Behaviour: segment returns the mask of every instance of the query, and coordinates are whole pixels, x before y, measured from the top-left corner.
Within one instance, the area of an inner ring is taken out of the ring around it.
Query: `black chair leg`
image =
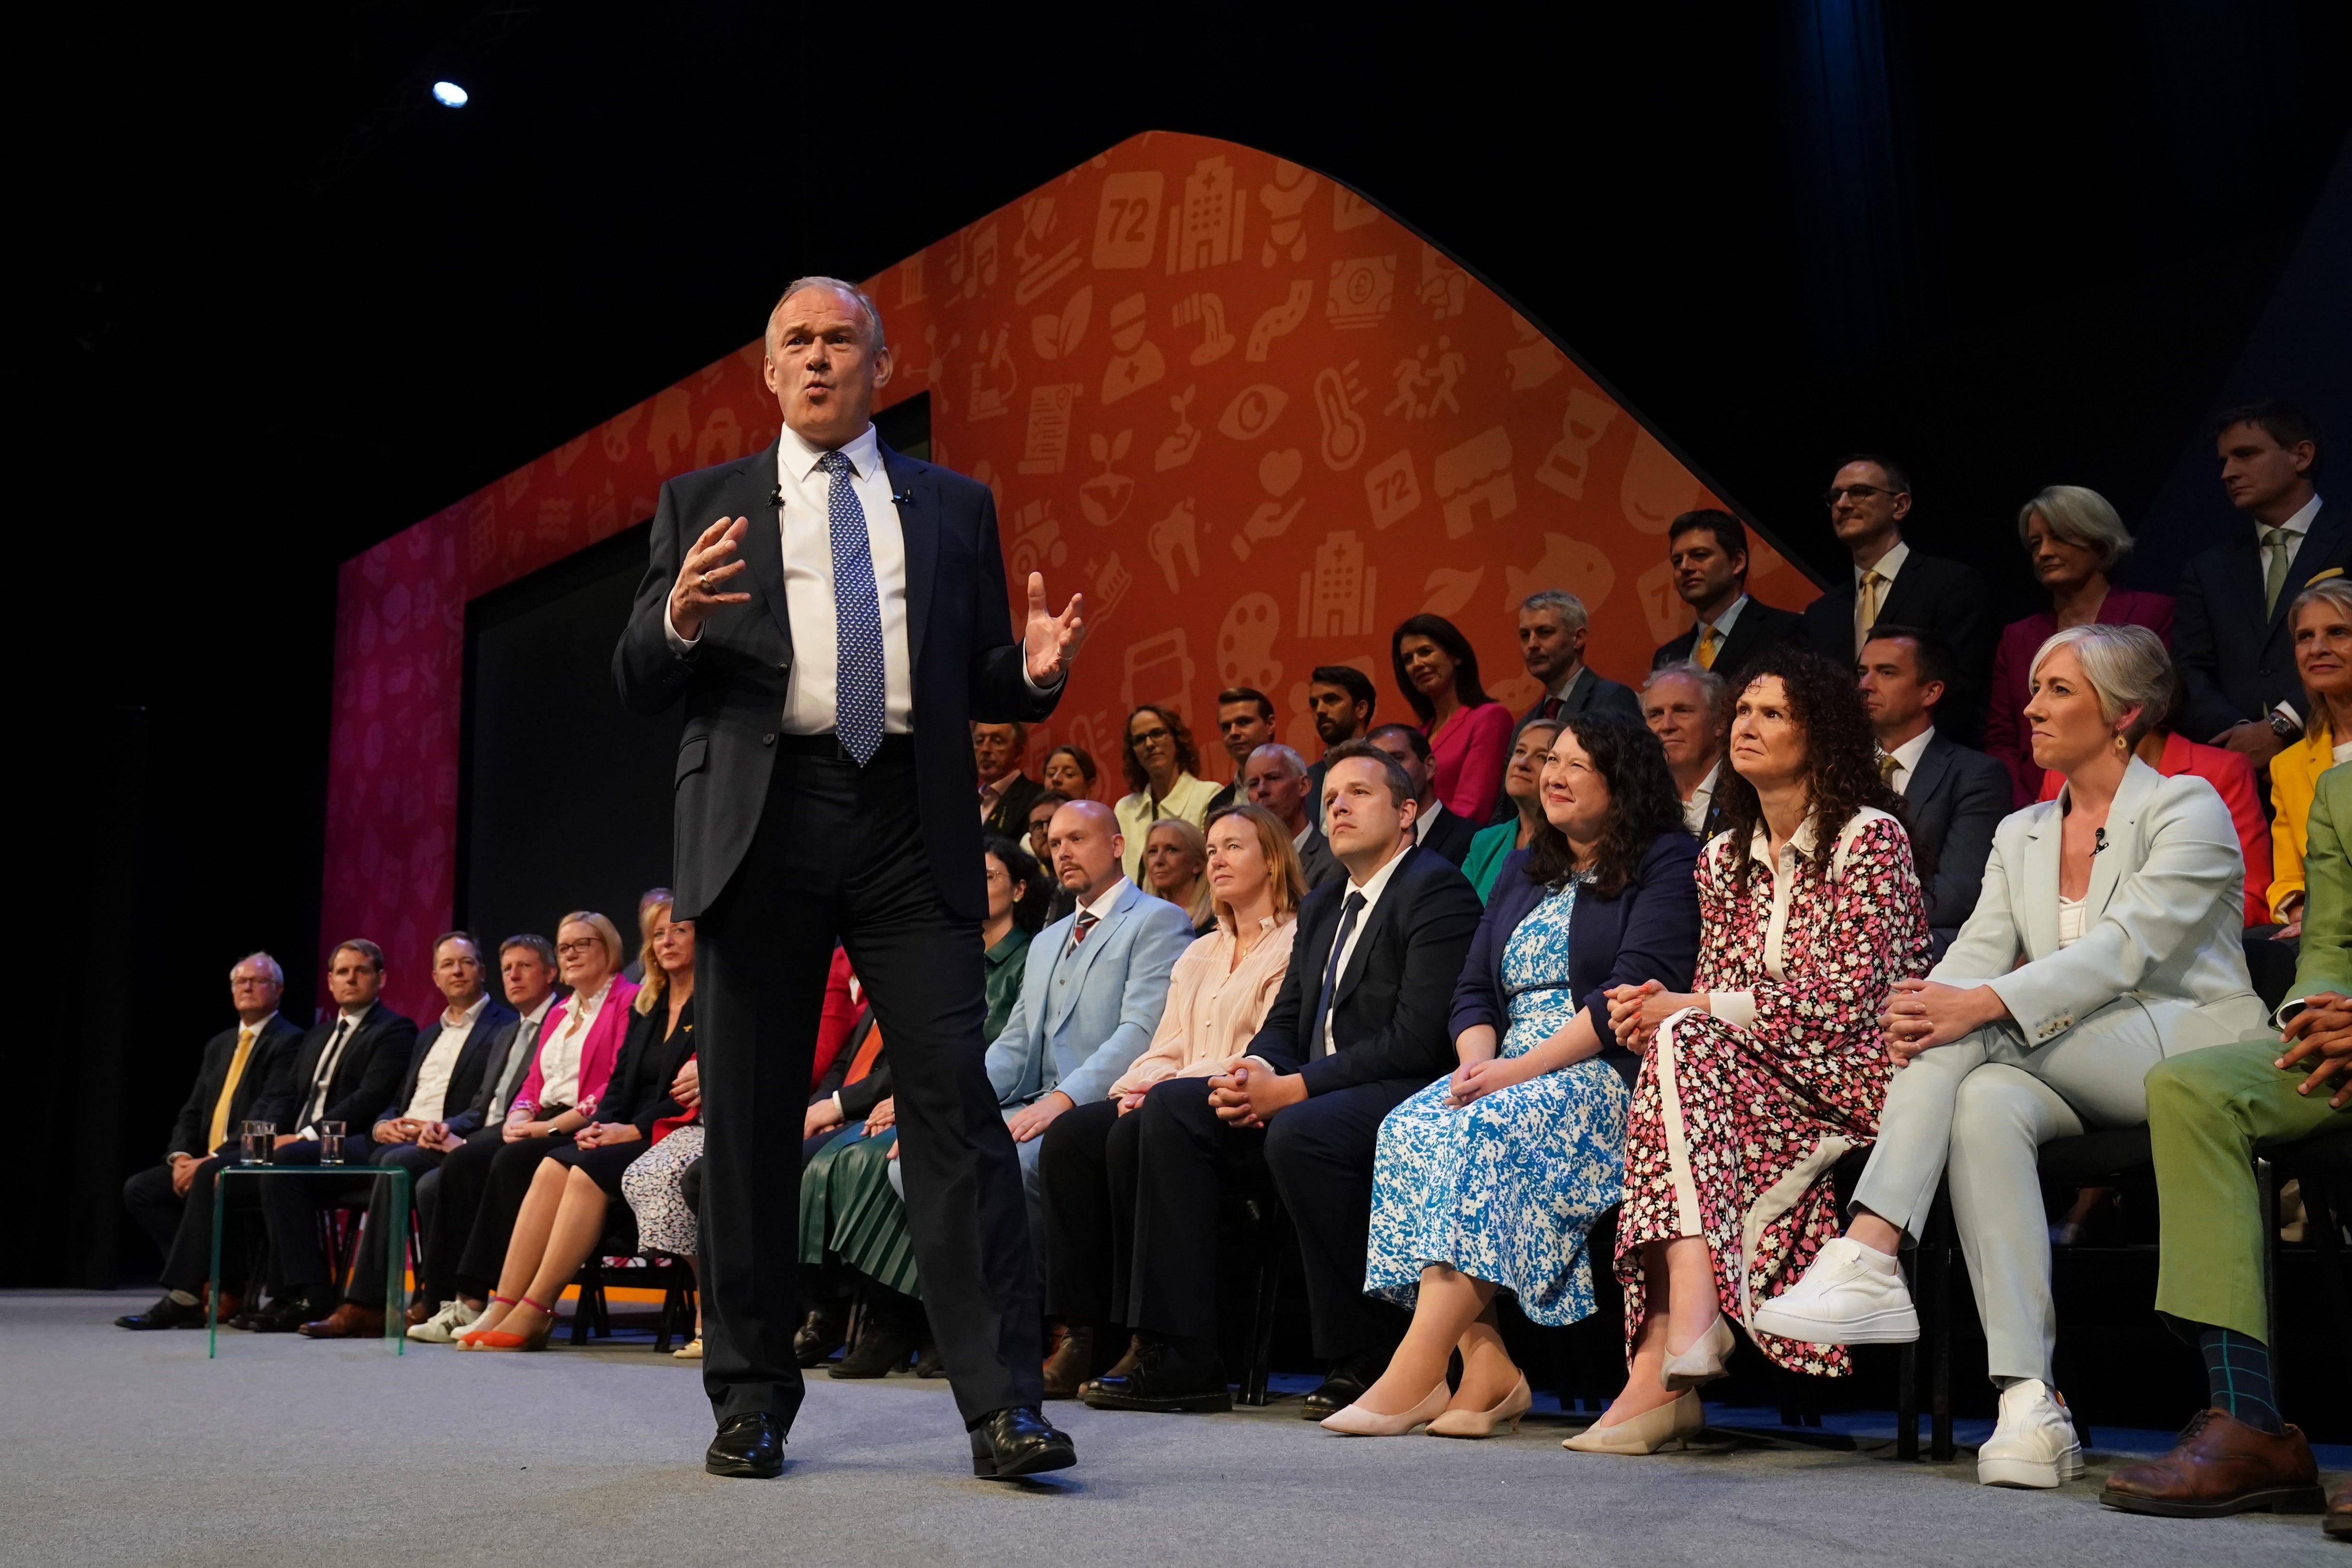
[[[1288,1223],[1279,1205],[1271,1199],[1265,1199],[1259,1214],[1256,1276],[1240,1404],[1261,1408],[1269,1404],[1268,1387],[1279,1288],[1291,1240]]]
[[[568,1342],[575,1348],[588,1344],[591,1330],[590,1292],[593,1289],[588,1270],[584,1268],[575,1280],[578,1293]],[[560,1302],[560,1294],[557,1302],[550,1304],[551,1312]]]
[[[2303,1200],[2305,1213],[2305,1237],[2316,1254],[2333,1328],[2339,1339],[2352,1333],[2352,1292],[2347,1292],[2340,1241],[2336,1194],[2331,1191],[2325,1177],[2302,1177]]]

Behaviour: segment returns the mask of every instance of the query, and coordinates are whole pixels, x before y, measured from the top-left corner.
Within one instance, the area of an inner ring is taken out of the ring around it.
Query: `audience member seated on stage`
[[[1483,821],[1450,810],[1440,798],[1429,742],[1422,731],[1411,725],[1395,723],[1378,726],[1366,737],[1367,742],[1391,757],[1415,787],[1417,813],[1412,826],[1414,841],[1458,868],[1463,863]]]
[[[1109,1087],[1105,1099],[1081,1104],[1055,1121],[1042,1140],[1039,1160],[1047,1212],[1047,1310],[1056,1331],[1044,1369],[1046,1398],[1074,1398],[1094,1375],[1126,1378],[1140,1357],[1140,1342],[1120,1335],[1129,1351],[1105,1372],[1114,1325],[1129,1321],[1138,1173],[1135,1111],[1153,1086],[1174,1078],[1203,1079],[1232,1069],[1262,1024],[1286,970],[1297,912],[1307,893],[1286,826],[1265,807],[1243,805],[1213,812],[1207,837],[1217,924],[1186,948],[1172,970],[1167,1005],[1149,1047]]]
[[[2133,753],[2164,778],[2193,773],[2213,786],[2230,814],[2243,864],[2243,914],[2245,925],[2268,928],[2267,891],[2273,879],[2270,825],[2263,816],[2255,770],[2243,755],[2223,748],[2193,742],[2168,727],[2181,692],[2177,666],[2167,658],[2168,697],[2156,704],[2155,716],[2140,734]],[[2062,771],[2045,770],[2038,799],[2057,800],[2066,780]]]
[[[1298,753],[1286,745],[1269,743],[1252,752],[1244,772],[1249,803],[1270,811],[1284,826],[1309,890],[1345,875],[1317,821],[1316,803],[1311,799],[1309,769]]]
[[[1234,778],[1212,798],[1208,810],[1247,801],[1244,776],[1248,756],[1259,747],[1276,741],[1275,709],[1272,700],[1254,688],[1235,687],[1219,692],[1216,721],[1220,738],[1232,763]]]
[[[1846,1352],[1755,1332],[1748,1308],[1784,1289],[1836,1226],[1831,1169],[1842,1153],[1875,1137],[1890,1070],[1880,1020],[1895,983],[1927,971],[1930,939],[1924,898],[1853,679],[1852,666],[1782,644],[1758,655],[1736,702],[1723,795],[1724,830],[1698,857],[1700,946],[1692,994],[1648,984],[1611,993],[1611,1025],[1620,1042],[1645,1055],[1630,1110],[1615,1272],[1624,1286],[1629,1380],[1600,1421],[1564,1445],[1581,1451],[1644,1454],[1684,1442],[1705,1425],[1698,1387],[1722,1375],[1735,1344],[1731,1323],[1745,1321],[1766,1356],[1789,1370],[1835,1376],[1852,1370]]]
[[[1328,757],[1323,809],[1328,837],[1349,876],[1310,895],[1296,923],[1287,973],[1241,1066],[1209,1079],[1174,1078],[1150,1087],[1136,1111],[1137,1181],[1126,1317],[1140,1339],[1137,1365],[1123,1381],[1088,1391],[1087,1403],[1103,1407],[1192,1412],[1231,1407],[1217,1338],[1219,1192],[1231,1184],[1258,1190],[1270,1179],[1297,1236],[1317,1354],[1330,1360],[1329,1376],[1307,1399],[1306,1415],[1318,1419],[1354,1401],[1379,1373],[1402,1329],[1402,1313],[1362,1294],[1375,1147],[1381,1119],[1447,1069],[1452,1058],[1446,1013],[1481,911],[1475,894],[1453,866],[1412,841],[1417,790],[1392,757],[1365,741],[1338,746]]]
[[[2308,587],[2296,596],[2288,617],[2299,677],[2306,697],[2306,722],[2301,738],[2277,753],[2270,764],[2272,878],[2266,895],[2269,919],[2283,923],[2278,937],[2290,940],[2300,934],[2305,892],[2305,824],[2321,773],[2352,758],[2352,580],[2338,577]]]
[[[1441,616],[1419,614],[1400,624],[1391,637],[1391,663],[1395,679],[1419,720],[1430,756],[1435,796],[1450,813],[1465,820],[1473,829],[1488,823],[1497,796],[1513,723],[1510,712],[1486,694],[1480,682],[1475,652],[1458,629]]]
[[[267,1094],[253,1109],[253,1119],[278,1125],[272,1163],[314,1166],[320,1159],[320,1140],[334,1123],[342,1125],[344,1162],[362,1165],[370,1161],[373,1146],[368,1131],[398,1084],[413,1051],[417,1026],[380,1002],[385,957],[374,942],[354,938],[331,954],[327,986],[337,1011],[313,1026],[295,1051],[280,1058]],[[328,1314],[335,1305],[324,1259],[317,1254],[310,1183],[254,1183],[270,1243],[268,1308],[249,1302],[237,1326],[260,1332],[286,1332]]]
[[[404,1079],[371,1129],[374,1165],[404,1167],[410,1174],[412,1198],[423,1230],[422,1180],[465,1135],[450,1138],[451,1122],[484,1091],[496,1040],[518,1015],[487,992],[487,971],[471,933],[452,931],[435,942],[433,977],[445,1003],[443,1014],[419,1032]],[[273,1246],[283,1237],[289,1252],[283,1272],[304,1286],[328,1282],[331,1266],[317,1244],[315,1212],[357,1196],[368,1202],[366,1236],[341,1303],[325,1319],[304,1323],[299,1331],[310,1338],[375,1337],[383,1333],[388,1264],[386,1244],[393,1224],[391,1183],[373,1178],[347,1184],[315,1182],[279,1184],[264,1199],[271,1207]],[[406,1326],[415,1326],[431,1315],[432,1304],[421,1295],[407,1309]],[[405,1256],[405,1236],[397,1244]]]
[[[1369,677],[1350,665],[1318,666],[1310,672],[1307,693],[1310,718],[1324,749],[1323,755],[1308,767],[1308,804],[1320,827],[1324,776],[1331,750],[1365,735],[1370,727],[1377,701],[1376,688]]]
[[[1958,744],[1936,727],[1940,703],[1952,680],[1949,651],[1931,634],[1917,628],[1883,622],[1874,628],[1859,658],[1859,688],[1880,752],[1882,772],[1892,790],[1905,800],[1903,821],[1927,900],[1935,958],[1949,947],[1974,906],[1997,825],[2011,810],[2010,776],[1996,760]]]
[[[1365,1290],[1413,1310],[1412,1326],[1379,1381],[1322,1425],[1345,1435],[1400,1436],[1425,1424],[1434,1436],[1486,1438],[1528,1412],[1532,1394],[1499,1334],[1494,1299],[1507,1290],[1531,1322],[1559,1327],[1591,1316],[1595,1305],[1586,1237],[1593,1222],[1621,1201],[1628,1086],[1639,1065],[1608,1027],[1608,992],[1649,983],[1677,993],[1689,985],[1698,943],[1695,840],[1687,834],[1657,740],[1640,723],[1609,712],[1569,716],[1540,768],[1542,829],[1531,846],[1510,854],[1454,991],[1450,1021],[1459,1067],[1391,1110],[1380,1127]],[[1463,1367],[1458,1389],[1448,1389],[1448,1363],[1458,1348]]]
[[[2161,640],[2145,627],[2085,624],[2054,634],[2034,659],[2027,718],[2037,763],[2067,776],[2061,798],[2012,815],[2000,826],[1975,913],[1928,979],[1898,982],[1885,1017],[1886,1051],[1897,1060],[1872,1158],[1853,1195],[1852,1225],[1780,1299],[1759,1302],[1753,1322],[1763,1333],[1823,1344],[1909,1342],[1918,1324],[1895,1256],[1906,1238],[1917,1239],[1946,1175],[2000,1400],[1998,1427],[1978,1455],[1980,1482],[2049,1489],[2081,1471],[2074,1426],[2053,1382],[2054,1328],[2047,1216],[2036,1172],[2036,1148],[2051,1140],[2147,1121],[2147,1071],[2168,1057],[2238,1038],[2263,1023],[2241,945],[2242,871],[2224,806],[2204,780],[2160,777],[2130,750],[2170,693],[2171,671]]]
[[[2262,1149],[2352,1127],[2352,863],[2344,835],[2352,829],[2352,770],[2338,768],[2316,779],[2303,862],[2307,882],[2297,973],[2274,1022],[2240,1040],[2168,1056],[2144,1080],[2161,1227],[2156,1309],[2176,1332],[2198,1344],[2208,1370],[2209,1399],[2166,1457],[2110,1474],[2101,1501],[2131,1511],[2200,1518],[2262,1508],[2313,1507],[2320,1500],[2315,1461],[2303,1432],[2284,1421],[2273,1382],[2263,1218],[2252,1162]],[[2352,1480],[2330,1499],[2327,1529],[2341,1535],[2352,1523]]]
[[[1202,829],[1181,818],[1166,818],[1150,825],[1143,867],[1148,891],[1183,910],[1197,937],[1204,935],[1215,923],[1211,887],[1207,873],[1208,848]]]
[[[1728,696],[1725,679],[1693,663],[1669,663],[1654,668],[1640,691],[1645,723],[1660,740],[1683,811],[1685,826],[1704,847],[1721,828],[1720,786],[1724,772]]]
[[[1119,798],[1114,808],[1118,829],[1126,847],[1121,868],[1129,880],[1139,880],[1150,824],[1166,817],[1181,817],[1197,823],[1202,820],[1218,787],[1194,775],[1200,761],[1189,729],[1174,709],[1145,704],[1132,711],[1126,724],[1122,764],[1130,793]]]
[[[696,1054],[693,1005],[695,984],[693,921],[674,920],[672,904],[648,910],[639,958],[647,978],[629,1004],[626,1035],[591,1124],[577,1131],[571,1142],[555,1144],[536,1167],[513,1223],[499,1287],[478,1323],[457,1338],[461,1348],[492,1351],[542,1350],[553,1328],[555,1304],[604,1237],[609,1205],[622,1194],[622,1176],[649,1149],[656,1124],[686,1116],[688,1109],[669,1092]]]
[[[1510,817],[1477,830],[1461,868],[1483,900],[1489,898],[1503,862],[1514,852],[1529,847],[1545,829],[1546,820],[1540,789],[1541,776],[1554,736],[1559,731],[1559,719],[1530,716],[1522,721],[1515,737],[1505,773],[1502,802],[1512,809]]]
[[[2169,596],[2113,586],[2107,576],[2135,542],[2113,506],[2095,491],[2062,484],[2043,489],[2019,510],[2018,530],[2034,575],[2050,597],[2051,608],[2010,624],[2000,633],[1992,668],[1985,751],[2003,763],[2011,777],[2013,810],[2039,800],[2044,772],[2032,763],[2029,734],[2021,716],[2030,698],[2028,672],[2036,651],[2056,631],[2079,624],[2141,625],[2170,643],[2175,601]]]
[[[1045,1227],[1038,1162],[1041,1136],[1055,1118],[1079,1104],[1106,1097],[1109,1085],[1147,1047],[1160,1019],[1175,960],[1192,940],[1191,920],[1177,907],[1147,894],[1121,873],[1122,837],[1109,811],[1097,803],[1075,801],[1056,813],[1051,837],[1056,878],[1079,899],[1074,915],[1045,928],[1027,962],[1013,1013],[988,1048],[985,1066],[1019,1153],[1028,1194],[1032,1235],[1043,1258]]]
[[[1046,790],[1031,805],[1026,832],[1019,844],[1040,868],[1050,864],[1050,828],[1053,813],[1073,797],[1055,790]],[[1072,911],[1075,896],[1058,886],[1050,876],[1042,872],[1032,884],[1030,896],[1042,898],[1042,921],[1057,920]]]
[[[1763,647],[1782,642],[1805,642],[1804,618],[1795,612],[1777,608],[1746,595],[1750,550],[1743,524],[1734,515],[1715,509],[1682,512],[1668,526],[1669,561],[1677,595],[1695,613],[1694,626],[1654,650],[1652,669],[1685,662],[1730,679]]]
[[[803,1128],[804,1138],[823,1141],[810,1154],[803,1171],[799,1233],[805,1315],[795,1338],[795,1358],[804,1368],[820,1364],[845,1342],[852,1295],[864,1300],[860,1337],[830,1374],[848,1379],[887,1376],[929,1345],[920,1301],[920,1288],[901,1197],[894,1184],[896,1136],[892,1076],[886,1048],[877,1046],[870,1070],[810,1108]],[[989,903],[982,930],[985,965],[983,1038],[994,1039],[1005,1028],[1017,1002],[1042,905],[1037,894],[1045,877],[1035,862],[1007,839],[989,837],[982,846]],[[940,1375],[924,1365],[922,1375]]]
[[[1002,836],[1017,836],[1025,830],[1029,806],[1046,786],[1025,775],[1026,727],[1017,722],[999,723],[974,722],[971,725],[982,824],[988,832]]]
[[[1631,719],[1639,719],[1639,700],[1632,689],[1599,675],[1582,662],[1589,634],[1589,612],[1580,598],[1559,589],[1545,589],[1526,596],[1518,608],[1517,636],[1523,662],[1544,693],[1521,719],[1554,719],[1589,711],[1614,713]]]
[[[162,1163],[136,1172],[124,1184],[124,1202],[133,1218],[153,1241],[168,1264],[178,1244],[191,1190],[204,1172],[209,1194],[209,1172],[237,1153],[240,1128],[278,1062],[303,1036],[277,1012],[283,989],[283,970],[268,953],[257,952],[237,962],[230,972],[231,1002],[240,1022],[206,1043],[191,1091],[174,1121]],[[137,1330],[200,1326],[206,1321],[201,1270],[196,1287],[168,1288],[152,1308],[115,1320],[117,1326]],[[207,1252],[201,1269],[209,1270],[210,1215],[207,1201],[203,1241]],[[243,1303],[225,1293],[220,1315],[232,1317]]]
[[[656,1120],[646,1152],[625,1169],[622,1177],[622,1194],[634,1215],[640,1254],[674,1256],[694,1271],[698,1255],[698,1204],[688,1195],[686,1176],[699,1162],[705,1133],[699,1120],[698,1060],[689,1058],[669,1087],[668,1097],[681,1108],[678,1114]],[[680,1361],[703,1359],[701,1304],[698,1291],[695,1338],[672,1354]]]
[[[1039,775],[1045,790],[1061,793],[1069,799],[1094,799],[1099,777],[1098,766],[1089,752],[1082,747],[1067,743],[1055,747],[1048,754]]]
[[[509,936],[499,947],[499,973],[505,998],[515,1016],[493,1035],[480,1088],[466,1109],[420,1135],[419,1142],[437,1148],[444,1160],[419,1178],[413,1194],[423,1239],[423,1253],[416,1260],[415,1299],[439,1304],[438,1310],[406,1332],[419,1342],[449,1343],[457,1331],[477,1321],[487,1299],[455,1292],[454,1275],[478,1205],[479,1184],[460,1184],[461,1197],[454,1203],[443,1201],[443,1169],[477,1139],[489,1151],[499,1143],[505,1110],[536,1058],[540,1033],[557,1000],[555,989],[559,969],[553,942],[533,932]]]
[[[442,1164],[437,1234],[457,1220],[466,1226],[448,1272],[435,1280],[458,1301],[496,1306],[495,1287],[503,1270],[515,1220],[542,1159],[593,1121],[632,1021],[637,988],[617,973],[624,952],[618,930],[600,912],[570,912],[559,925],[555,948],[562,980],[571,991],[546,1014],[532,1057],[499,1121],[474,1134]]]
[[[2191,737],[2239,752],[2260,768],[2307,725],[2284,609],[2305,587],[2342,575],[2352,563],[2352,510],[2325,504],[2314,487],[2321,458],[2317,426],[2302,410],[2268,399],[2226,411],[2216,423],[2222,489],[2250,525],[2189,561],[2177,589],[2173,647],[2186,689],[2179,725]]]
[[[674,892],[667,888],[655,887],[642,893],[636,906],[638,928],[642,930],[650,911],[657,906],[673,902]],[[622,976],[634,984],[641,984],[645,978],[641,959],[633,956],[621,971]]]
[[[1803,611],[1807,642],[1814,651],[1845,665],[1858,656],[1869,628],[1882,621],[1917,626],[1938,637],[1952,653],[1954,678],[1942,704],[1941,724],[1961,744],[1974,745],[1981,739],[1985,703],[1984,673],[1990,665],[1993,640],[1987,586],[1975,569],[1957,562],[1916,552],[1903,539],[1903,525],[1912,510],[1910,482],[1899,466],[1888,458],[1859,454],[1839,468],[1825,497],[1834,536],[1852,554],[1852,570]]]

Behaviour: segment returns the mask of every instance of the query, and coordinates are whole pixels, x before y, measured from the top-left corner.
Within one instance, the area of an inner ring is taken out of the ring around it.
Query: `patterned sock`
[[[2272,1364],[2266,1344],[2242,1332],[2207,1325],[2199,1331],[2198,1342],[2207,1368],[2211,1405],[2262,1431],[2275,1435],[2284,1431],[2284,1423],[2276,1405],[2272,1378]]]

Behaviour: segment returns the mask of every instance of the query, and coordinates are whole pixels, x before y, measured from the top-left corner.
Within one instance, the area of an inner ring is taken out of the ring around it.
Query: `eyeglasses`
[[[1864,484],[1856,484],[1842,487],[1832,487],[1824,493],[1822,499],[1825,505],[1834,507],[1843,498],[1850,498],[1857,501],[1865,501],[1875,496],[1903,493],[1888,489]]]
[[[558,954],[566,957],[579,955],[593,951],[601,951],[604,945],[601,937],[561,942],[555,945]]]
[[[1140,732],[1131,732],[1130,739],[1135,744],[1143,744],[1171,739],[1171,731],[1164,728],[1155,728]]]

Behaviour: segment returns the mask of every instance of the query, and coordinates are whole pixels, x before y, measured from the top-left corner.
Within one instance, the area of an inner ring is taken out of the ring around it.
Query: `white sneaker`
[[[2021,1380],[2010,1384],[2001,1394],[1996,1430],[1979,1450],[1979,1479],[1982,1485],[2050,1489],[2080,1476],[2084,1467],[2074,1421],[2058,1394],[2038,1380]]]
[[[450,1300],[443,1303],[439,1310],[425,1321],[408,1328],[406,1333],[410,1340],[430,1343],[453,1344],[458,1334],[477,1321],[482,1314],[461,1300]]]
[[[1912,1342],[1920,1336],[1917,1317],[1895,1259],[1844,1237],[1825,1243],[1806,1273],[1785,1292],[1756,1308],[1752,1324],[1758,1331],[1805,1342],[1845,1345]]]

